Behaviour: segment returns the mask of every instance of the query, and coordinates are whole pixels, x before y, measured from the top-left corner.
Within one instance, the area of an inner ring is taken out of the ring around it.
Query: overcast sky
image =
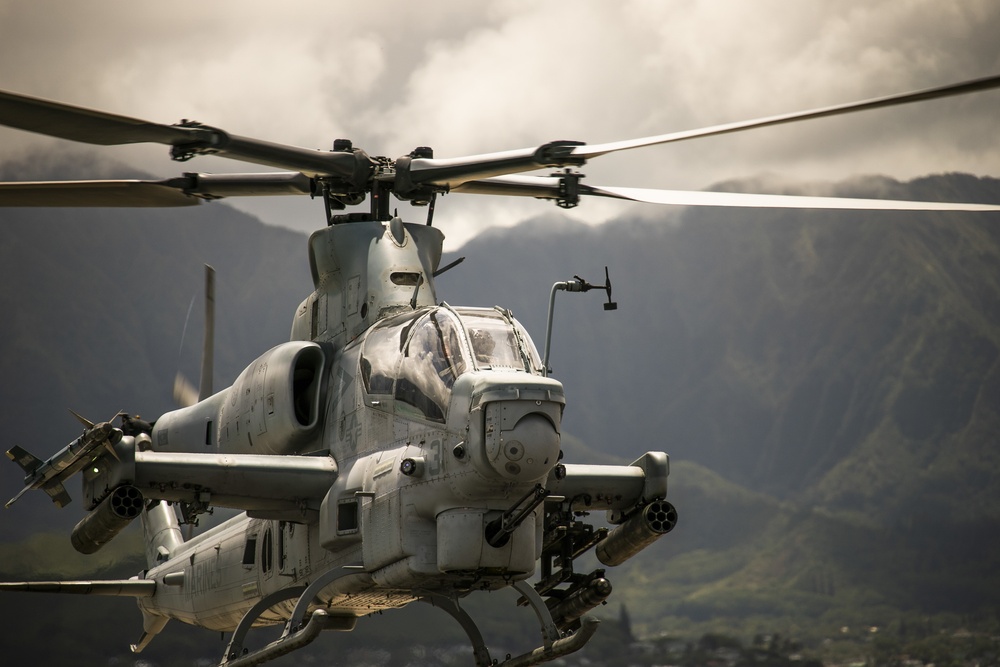
[[[328,148],[336,137],[347,137],[370,153],[398,157],[423,144],[433,147],[438,158],[532,146],[558,138],[595,143],[681,130],[913,90],[1000,73],[1000,4],[994,0],[729,0],[493,0],[489,2],[384,0],[380,2],[180,0],[168,2],[0,0],[0,88],[164,123],[190,118],[242,135],[314,148]],[[879,173],[901,178],[955,170],[1000,177],[1000,91],[918,105],[641,150],[596,160],[582,169],[593,184],[700,189],[726,179],[772,173],[791,179],[838,179],[860,173]],[[551,203],[455,195],[444,198],[438,208],[438,223],[452,238],[450,247],[486,224],[509,224],[556,209]],[[182,165],[170,162],[165,146],[100,148],[103,154],[164,177],[186,171],[247,171],[255,168],[219,159],[201,159]],[[323,223],[320,203],[279,198],[252,209],[267,221],[308,231]],[[14,157],[43,143],[35,135],[0,129],[0,159]],[[628,211],[624,203],[591,200],[569,214],[595,222]]]

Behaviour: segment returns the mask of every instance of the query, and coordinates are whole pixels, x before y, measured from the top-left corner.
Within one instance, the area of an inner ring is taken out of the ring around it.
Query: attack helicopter
[[[242,137],[191,120],[167,125],[0,91],[0,125],[96,145],[163,143],[177,162],[212,154],[284,171],[243,174],[188,173],[164,180],[135,180],[1,183],[0,206],[193,207],[224,197],[294,195],[323,198],[327,221],[307,242],[314,289],[294,311],[290,339],[254,359],[229,387],[215,393],[210,385],[211,345],[206,343],[202,386],[190,404],[147,422],[123,412],[108,423],[80,418],[84,433],[44,462],[18,445],[6,452],[25,472],[25,485],[8,506],[32,488],[44,491],[60,508],[71,501],[64,483],[79,473],[87,513],[72,531],[72,544],[83,553],[94,553],[137,518],[143,525],[147,569],[124,581],[2,582],[0,589],[135,597],[143,616],[143,633],[131,649],[140,653],[171,619],[232,634],[219,665],[258,665],[314,641],[323,630],[352,630],[359,617],[417,602],[431,603],[451,615],[467,633],[477,667],[495,665],[482,633],[460,602],[472,593],[512,587],[540,621],[541,646],[498,664],[517,666],[543,663],[583,648],[599,624],[589,613],[611,595],[606,569],[581,572],[577,560],[592,550],[604,567],[618,566],[672,530],[678,514],[668,499],[669,456],[651,450],[630,465],[583,465],[562,460],[561,435],[565,395],[522,325],[504,308],[458,307],[439,299],[433,281],[441,272],[443,233],[431,223],[439,194],[459,193],[536,197],[570,209],[589,195],[658,204],[800,208],[997,211],[993,205],[656,190],[588,185],[577,169],[589,160],[614,152],[998,88],[1000,75],[911,93],[651,137],[596,145],[560,140],[521,150],[439,159],[427,146],[395,159],[371,155],[344,139],[329,150],[315,150]],[[216,506],[243,513],[187,539],[180,527]],[[391,197],[428,207],[426,223],[405,222],[391,213]],[[257,649],[246,646],[251,629],[283,624],[281,637]],[[576,279],[560,288],[578,291],[611,289]],[[593,512],[606,512],[607,528],[591,522]],[[366,212],[346,211],[369,200]],[[558,170],[539,177],[524,172]]]

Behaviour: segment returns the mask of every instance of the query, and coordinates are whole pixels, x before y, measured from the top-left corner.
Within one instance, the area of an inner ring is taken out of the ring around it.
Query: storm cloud
[[[44,0],[0,3],[0,88],[165,123],[192,118],[240,135],[323,149],[342,136],[373,154],[395,157],[426,144],[445,157],[531,146],[557,139],[602,142],[705,126],[941,85],[1000,72],[1000,5],[990,0],[902,0],[890,3],[848,0],[726,2],[690,0],[536,0],[389,2],[291,1],[281,4],[216,0],[210,2],[132,3],[108,0],[73,3]],[[951,171],[1000,176],[1000,91],[641,150],[597,160],[582,169],[590,182],[608,185],[699,189],[727,179],[769,174],[797,180],[835,179],[875,172],[898,178]],[[455,242],[488,225],[509,224],[552,209],[549,203],[451,195],[437,218]],[[254,168],[218,159],[201,159],[182,167],[168,161],[163,146],[101,148],[107,156],[164,177],[183,170],[246,171]],[[322,209],[314,202],[238,203],[271,223],[302,229],[315,228]],[[0,129],[0,160],[65,143]],[[572,215],[594,222],[625,212],[625,204],[589,201]]]

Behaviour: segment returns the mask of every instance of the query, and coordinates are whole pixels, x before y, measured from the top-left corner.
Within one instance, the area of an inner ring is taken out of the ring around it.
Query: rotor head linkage
[[[581,173],[572,171],[569,167],[562,172],[557,172],[551,175],[558,178],[558,188],[556,200],[556,204],[561,208],[568,209],[576,207],[580,201],[580,192],[581,194],[580,181],[586,175]]]

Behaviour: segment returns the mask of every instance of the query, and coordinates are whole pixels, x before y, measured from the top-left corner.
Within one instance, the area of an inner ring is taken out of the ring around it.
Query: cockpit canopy
[[[394,410],[398,413],[439,422],[445,421],[451,390],[458,376],[471,370],[490,371],[517,371],[540,375],[542,366],[536,349],[524,328],[506,310],[439,306],[419,310],[387,319],[375,325],[367,335],[363,345],[360,363],[365,390],[371,395],[393,396]]]

